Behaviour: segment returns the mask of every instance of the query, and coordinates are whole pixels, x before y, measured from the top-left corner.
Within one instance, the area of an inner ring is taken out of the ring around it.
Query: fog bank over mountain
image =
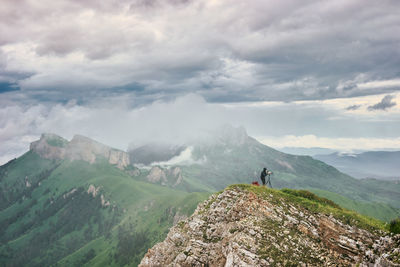
[[[156,142],[178,145],[200,138],[206,138],[221,125],[228,124],[245,127],[249,135],[269,146],[279,148],[283,146],[300,147],[319,147],[341,150],[363,149],[370,150],[392,148],[400,148],[399,138],[396,134],[400,131],[400,124],[396,123],[400,113],[396,108],[384,113],[360,113],[360,110],[348,111],[343,108],[349,104],[359,101],[373,104],[379,100],[381,96],[335,101],[317,102],[313,101],[285,103],[284,102],[242,103],[209,103],[201,96],[194,94],[187,95],[166,101],[156,101],[148,105],[135,106],[131,98],[94,99],[90,104],[83,104],[73,101],[63,104],[20,105],[16,104],[0,107],[0,163],[3,163],[26,152],[30,142],[38,139],[43,132],[49,132],[61,135],[69,140],[76,134],[84,135],[121,150]]]

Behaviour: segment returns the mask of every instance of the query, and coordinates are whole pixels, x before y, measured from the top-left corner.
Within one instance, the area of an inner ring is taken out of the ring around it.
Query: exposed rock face
[[[88,194],[94,196],[92,197],[96,197],[96,196],[99,192],[100,191],[100,187],[97,187],[97,189],[94,185],[90,184],[88,189],[87,192]]]
[[[176,177],[176,180],[174,184],[173,183],[173,187],[175,187],[181,183],[182,183],[183,180],[181,168],[177,167],[173,167],[175,168],[172,168],[170,172],[171,172],[171,174],[175,179]]]
[[[63,138],[53,134],[42,134],[40,140],[31,143],[30,146],[30,150],[34,151],[40,156],[43,158],[50,159],[63,159],[65,156],[65,147],[67,143],[68,145],[68,141],[64,139]],[[53,144],[58,144],[56,145]]]
[[[400,235],[393,237],[381,237],[384,232],[376,231],[371,232],[344,223],[332,216],[312,212],[302,206],[279,199],[274,195],[267,193],[261,197],[250,191],[235,188],[213,196],[203,203],[199,205],[194,214],[188,219],[179,223],[171,229],[166,239],[149,250],[139,266],[284,266],[349,266],[359,264],[363,266],[400,266],[395,264],[398,256],[400,244]]]
[[[150,172],[147,176],[147,180],[152,183],[157,183],[161,182],[161,184],[165,185],[168,180],[167,179],[165,172],[159,167],[153,167],[150,171]]]
[[[129,159],[129,155],[123,151],[115,150],[111,149],[113,150],[110,150],[109,157],[108,156],[109,162],[110,164],[114,164],[117,165],[118,168],[122,169],[127,166],[128,166],[130,162]]]
[[[111,148],[84,136],[76,135],[73,138],[70,142],[54,134],[42,134],[40,140],[31,143],[30,149],[42,157],[48,159],[59,159],[82,160],[93,164],[99,157],[103,157],[111,164],[115,165],[121,169],[129,165],[129,156],[126,152]]]
[[[175,187],[182,183],[183,180],[182,171],[180,167],[175,167],[164,169],[158,166],[153,166],[155,167],[152,167],[149,173],[146,177],[149,182],[153,183],[157,183],[162,185],[166,185],[168,184],[172,186],[173,187]]]

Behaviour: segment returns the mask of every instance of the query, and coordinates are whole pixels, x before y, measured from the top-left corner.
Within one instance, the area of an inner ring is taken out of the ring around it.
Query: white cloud
[[[290,103],[278,102],[257,102],[222,104],[208,103],[200,95],[191,94],[169,101],[157,101],[145,106],[132,108],[131,101],[136,100],[127,95],[95,100],[84,106],[72,101],[66,104],[57,104],[21,105],[17,103],[6,102],[0,106],[0,155],[2,163],[27,151],[31,142],[40,137],[42,132],[52,132],[71,140],[74,134],[85,135],[105,144],[124,150],[131,144],[136,146],[149,142],[158,142],[180,144],[201,137],[207,137],[210,131],[223,124],[229,123],[235,126],[244,126],[250,136],[271,136],[274,146],[280,142],[299,142],[292,145],[300,146],[303,141],[307,141],[309,146],[317,145],[331,147],[335,145],[335,140],[343,147],[347,147],[352,142],[361,149],[377,148],[381,145],[397,147],[395,143],[400,134],[400,113],[398,105],[383,113],[367,112],[367,107],[381,100],[383,95],[354,98],[317,101],[298,101]],[[345,110],[351,104],[363,105],[360,109],[353,111]],[[304,139],[281,139],[282,136],[310,136]],[[378,140],[389,140],[383,143]]]
[[[399,88],[400,86],[400,79],[392,79],[388,80],[378,80],[361,83],[357,84],[357,87],[361,89],[367,89],[386,88],[390,88],[394,87],[395,88]]]
[[[138,145],[150,142],[168,142],[176,144],[181,144],[216,127],[224,122],[223,117],[219,115],[221,107],[206,103],[203,98],[195,95],[188,95],[169,102],[157,102],[140,108],[132,109],[127,106],[118,98],[113,100],[109,98],[108,105],[99,108],[99,101],[91,106],[82,106],[71,103],[64,105],[59,104],[51,106],[37,105],[29,107],[9,106],[0,109],[0,156],[4,162],[28,150],[30,142],[38,138],[42,132],[49,132],[61,135],[70,140],[74,134],[82,134],[114,147],[125,150],[131,142]]]
[[[192,156],[193,148],[194,147],[189,146],[184,150],[177,156],[174,157],[167,161],[159,162],[155,162],[150,165],[155,166],[162,166],[181,165],[185,165],[200,164],[204,164],[206,160],[206,158],[204,158],[200,160],[194,160]]]
[[[241,101],[317,99],[383,93],[381,87],[385,87],[386,92],[398,90],[399,78],[396,71],[398,64],[399,24],[399,6],[391,1],[369,2],[367,6],[363,0],[353,0],[329,2],[313,0],[305,3],[291,0],[277,1],[250,0],[242,3],[232,0],[178,1],[141,0],[91,1],[62,0],[22,1],[3,0],[0,12],[0,54],[4,53],[6,59],[0,68],[0,76],[7,80],[16,81],[26,95],[33,94],[32,90],[43,90],[46,96],[51,92],[55,100],[70,98],[69,91],[74,90],[75,96],[89,98],[94,94],[112,93],[113,88],[138,83],[145,89],[136,96],[158,99],[185,95],[189,92],[197,92],[207,99],[218,102]],[[24,72],[26,76],[14,78],[14,72]]]
[[[394,138],[336,138],[318,137],[314,135],[307,135],[301,136],[287,135],[280,137],[259,137],[258,140],[264,144],[270,146],[277,148],[277,149],[287,147],[312,148],[327,148],[347,152],[351,152],[355,150],[370,150],[393,149],[400,149],[400,137]]]

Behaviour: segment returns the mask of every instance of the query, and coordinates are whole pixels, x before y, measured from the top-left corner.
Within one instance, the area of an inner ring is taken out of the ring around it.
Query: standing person
[[[263,168],[263,171],[261,173],[260,178],[262,182],[263,186],[265,186],[265,178],[267,175],[267,169],[265,168]]]

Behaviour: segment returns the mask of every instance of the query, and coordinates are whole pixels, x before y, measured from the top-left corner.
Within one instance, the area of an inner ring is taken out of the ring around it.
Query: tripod
[[[269,185],[270,188],[272,188],[271,180],[271,176],[272,172],[270,171],[268,171],[267,176],[268,177],[267,180],[266,185]]]

